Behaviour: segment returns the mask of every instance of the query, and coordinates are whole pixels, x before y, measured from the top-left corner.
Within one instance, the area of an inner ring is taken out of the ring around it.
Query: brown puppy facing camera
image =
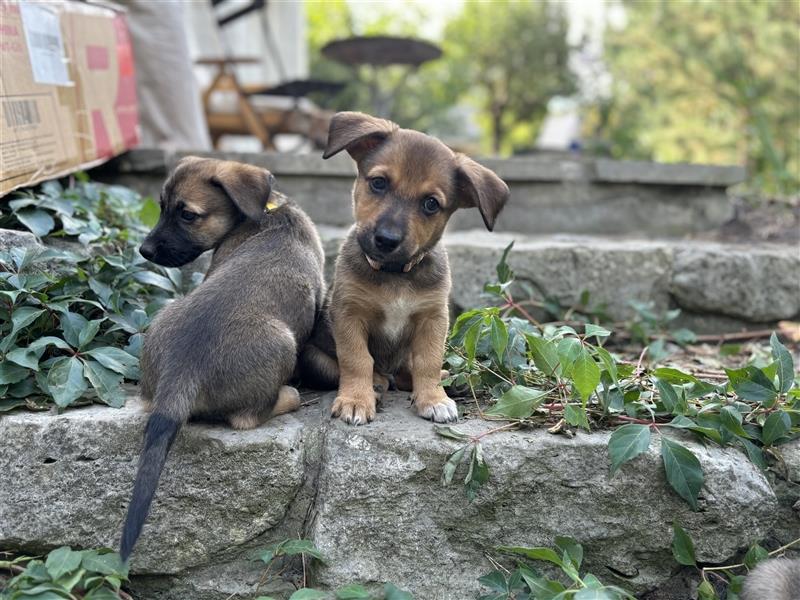
[[[272,189],[273,177],[267,170],[239,163],[192,157],[181,160],[162,188],[160,221],[142,244],[140,253],[157,264],[180,267],[213,248],[213,260],[203,283],[185,297],[176,300],[161,310],[146,332],[141,359],[140,394],[151,413],[147,425],[133,493],[124,527],[120,553],[126,561],[141,531],[168,453],[180,427],[190,418],[224,420],[237,429],[251,429],[272,416],[299,408],[298,391],[286,385],[294,372],[298,350],[308,339],[324,297],[323,250],[314,225],[303,211]]]
[[[418,415],[441,423],[458,419],[456,404],[447,396],[441,384],[441,370],[448,327],[448,300],[451,284],[447,254],[440,240],[450,217],[456,209],[477,207],[489,231],[510,195],[507,185],[494,173],[464,155],[457,154],[435,138],[362,113],[344,112],[333,115],[324,159],[346,150],[357,163],[358,175],[352,192],[355,222],[342,246],[336,263],[335,278],[314,337],[301,356],[301,371],[307,380],[323,387],[339,387],[332,413],[348,423],[363,424],[375,418],[377,389],[393,378],[398,388],[410,391]]]

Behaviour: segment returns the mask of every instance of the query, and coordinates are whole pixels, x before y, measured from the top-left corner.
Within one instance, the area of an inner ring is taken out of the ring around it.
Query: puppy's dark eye
[[[184,210],[181,210],[180,216],[183,221],[190,222],[194,221],[197,217],[198,216],[197,214],[187,210],[183,209]]]
[[[424,213],[429,216],[436,214],[440,209],[440,205],[437,199],[431,196],[424,199],[422,203],[422,208]]]
[[[373,177],[368,180],[370,189],[373,193],[380,194],[384,193],[388,187],[388,180],[383,177]]]

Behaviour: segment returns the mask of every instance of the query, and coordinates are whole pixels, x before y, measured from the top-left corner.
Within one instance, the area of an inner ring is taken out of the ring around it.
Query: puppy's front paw
[[[376,412],[376,400],[374,391],[370,390],[365,393],[341,393],[336,399],[333,404],[332,411],[332,417],[338,417],[345,422],[349,424],[358,425],[369,423],[374,419]]]
[[[412,396],[418,415],[424,418],[440,423],[452,422],[458,420],[458,412],[455,402],[446,395],[442,387],[433,390],[416,393]]]

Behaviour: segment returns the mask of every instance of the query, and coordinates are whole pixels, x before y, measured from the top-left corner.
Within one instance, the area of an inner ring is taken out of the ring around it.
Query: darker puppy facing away
[[[310,335],[324,296],[323,251],[314,226],[303,211],[272,190],[273,176],[265,169],[237,163],[192,157],[181,160],[162,188],[160,221],[142,244],[141,254],[159,264],[173,266],[185,265],[206,250],[214,249],[213,260],[203,283],[186,296],[162,308],[146,334],[141,359],[140,393],[151,414],[147,423],[136,480],[123,531],[120,553],[125,561],[129,557],[147,516],[166,457],[180,427],[190,418],[224,420],[237,429],[254,428],[269,417],[296,409],[299,405],[298,391],[286,385],[295,370],[297,352]]]
[[[491,171],[466,156],[455,153],[437,139],[416,131],[404,129],[389,121],[354,112],[342,112],[333,116],[324,159],[346,150],[357,163],[358,173],[353,192],[355,223],[339,251],[333,284],[313,337],[301,354],[301,374],[307,383],[321,387],[339,387],[332,413],[350,424],[363,424],[373,420],[376,410],[376,391],[393,378],[398,388],[410,390],[418,415],[439,422],[457,420],[457,408],[441,386],[441,370],[448,327],[448,300],[451,283],[447,254],[440,240],[450,216],[459,208],[477,207],[489,231],[510,195],[507,185]]]

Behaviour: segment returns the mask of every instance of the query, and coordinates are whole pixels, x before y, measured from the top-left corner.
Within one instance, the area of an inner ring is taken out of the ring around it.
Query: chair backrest
[[[262,9],[266,6],[267,0],[251,0],[251,2],[241,8],[227,14],[220,15],[217,9],[213,11],[218,25],[222,27],[256,10]],[[210,0],[213,9],[223,6],[229,1],[227,0]]]

